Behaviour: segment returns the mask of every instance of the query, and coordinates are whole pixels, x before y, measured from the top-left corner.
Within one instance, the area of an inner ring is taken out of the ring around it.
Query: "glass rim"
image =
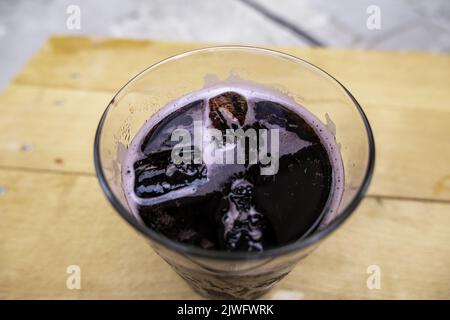
[[[373,175],[375,160],[375,145],[372,130],[368,120],[360,104],[344,85],[331,75],[319,67],[301,58],[275,50],[253,46],[235,45],[226,45],[222,46],[213,46],[186,51],[166,58],[145,68],[134,76],[120,88],[111,100],[101,116],[94,139],[94,160],[96,175],[103,191],[113,208],[119,213],[121,217],[142,234],[161,245],[182,254],[192,255],[197,257],[224,260],[258,260],[277,257],[283,255],[309,247],[333,232],[354,212],[366,193]],[[146,73],[160,65],[191,55],[211,51],[220,51],[222,50],[240,50],[257,52],[269,54],[298,63],[306,64],[314,70],[319,72],[337,84],[348,96],[358,111],[367,133],[369,155],[363,180],[356,193],[347,205],[336,218],[325,227],[305,237],[281,246],[267,249],[260,252],[236,251],[225,251],[206,249],[191,245],[178,242],[167,237],[138,222],[116,197],[105,177],[100,157],[100,145],[103,126],[111,106],[119,95],[133,82]]]

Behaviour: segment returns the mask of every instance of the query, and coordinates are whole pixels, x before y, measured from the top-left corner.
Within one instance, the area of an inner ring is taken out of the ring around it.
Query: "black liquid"
[[[188,104],[167,116],[151,129],[140,146],[145,157],[134,163],[135,178],[134,191],[139,198],[153,198],[194,185],[204,186],[207,191],[199,194],[175,198],[153,206],[138,206],[138,212],[147,226],[174,240],[208,249],[235,251],[258,251],[295,241],[315,229],[322,218],[321,214],[330,196],[332,181],[332,166],[327,152],[315,130],[299,115],[280,104],[269,101],[261,101],[254,104],[254,121],[245,123],[245,118],[249,108],[245,97],[234,92],[227,92],[208,100],[210,118],[213,126],[223,132],[228,128],[249,128],[262,129],[276,126],[296,135],[309,144],[294,152],[280,156],[278,173],[271,175],[260,175],[261,164],[242,163],[239,170],[229,175],[219,185],[210,183],[214,176],[208,180],[208,167],[205,163],[174,165],[171,159],[171,150],[177,142],[171,142],[171,133],[177,128],[193,129],[193,121],[202,118],[207,103],[201,100]],[[223,220],[229,219],[230,205],[239,213],[235,220],[228,221],[228,231]],[[221,107],[227,109],[237,121],[230,124],[220,111]],[[227,170],[225,163],[222,170]]]

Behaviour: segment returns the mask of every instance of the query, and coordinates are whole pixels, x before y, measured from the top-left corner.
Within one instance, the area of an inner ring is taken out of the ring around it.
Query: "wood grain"
[[[322,68],[344,83],[363,105],[371,104],[406,108],[437,109],[449,110],[450,92],[447,87],[450,80],[450,55],[398,52],[381,52],[335,49],[299,48],[274,48],[304,59]],[[99,38],[71,37],[52,37],[33,58],[17,77],[15,83],[52,87],[76,88],[86,90],[106,90],[115,92],[127,82],[130,78],[150,65],[170,56],[193,49],[210,45],[208,44],[198,44],[142,41],[136,40],[115,40]]]
[[[0,167],[17,167],[93,173],[92,147],[95,131],[101,115],[113,94],[101,91],[94,91],[15,84],[8,87],[4,93],[0,95],[0,109],[2,113],[0,120]],[[374,132],[377,152],[375,174],[369,191],[370,195],[377,195],[424,199],[450,200],[450,126],[450,110],[429,108],[424,116],[424,109],[404,108],[383,105],[379,106],[368,104],[365,108]],[[23,149],[26,145],[31,145],[31,150]]]
[[[0,298],[138,298],[180,299],[199,298],[150,248],[146,241],[120,218],[103,196],[94,175],[92,159],[92,146],[95,129],[101,114],[114,93],[133,75],[154,62],[180,52],[203,46],[198,44],[74,37],[52,37],[0,96]],[[266,298],[340,299],[345,298],[412,298],[450,298],[450,135],[450,55],[436,54],[374,52],[345,50],[282,48],[285,52],[294,54],[320,66],[341,80],[356,96],[363,106],[373,127],[377,148],[376,168],[369,195],[345,225],[331,236],[310,256],[299,264]],[[66,290],[66,267],[74,263],[82,268],[82,290]],[[382,274],[382,290],[367,290],[367,266],[374,264],[380,266]]]
[[[30,173],[14,170],[0,170],[0,175],[8,191],[0,197],[2,216],[0,223],[0,253],[3,261],[0,270],[0,298],[199,298],[153,251],[144,239],[122,220],[103,196],[95,177],[63,173]],[[333,234],[312,254],[300,263],[289,276],[266,297],[271,297],[279,292],[290,292],[304,298],[450,298],[450,276],[448,269],[450,262],[450,203],[426,203],[410,201],[368,198],[341,229]],[[68,290],[65,286],[67,265],[80,265],[82,272],[82,290]],[[380,290],[367,290],[367,266],[374,264],[381,268],[382,281]]]

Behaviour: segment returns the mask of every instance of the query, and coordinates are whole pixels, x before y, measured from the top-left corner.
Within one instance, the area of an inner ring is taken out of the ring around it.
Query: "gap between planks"
[[[80,176],[96,178],[96,174],[92,172],[72,171],[45,169],[30,168],[26,167],[0,165],[0,171],[8,171],[25,172],[29,172],[35,174],[49,174],[75,176]],[[420,198],[416,197],[398,196],[394,196],[371,194],[367,194],[363,197],[366,198],[373,199],[377,201],[384,200],[419,202],[433,203],[450,204],[450,200],[440,199]]]

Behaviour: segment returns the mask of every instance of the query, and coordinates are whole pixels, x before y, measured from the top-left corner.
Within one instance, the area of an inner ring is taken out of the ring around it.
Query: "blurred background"
[[[319,0],[199,0],[184,1],[180,0],[95,0],[60,0],[0,0],[0,91],[18,72],[50,34],[77,34],[175,41],[194,41],[207,43],[300,46],[315,46],[388,50],[443,52],[450,52],[450,0],[343,0],[339,1]],[[68,25],[68,17],[74,13],[73,6],[81,11],[80,26]]]

